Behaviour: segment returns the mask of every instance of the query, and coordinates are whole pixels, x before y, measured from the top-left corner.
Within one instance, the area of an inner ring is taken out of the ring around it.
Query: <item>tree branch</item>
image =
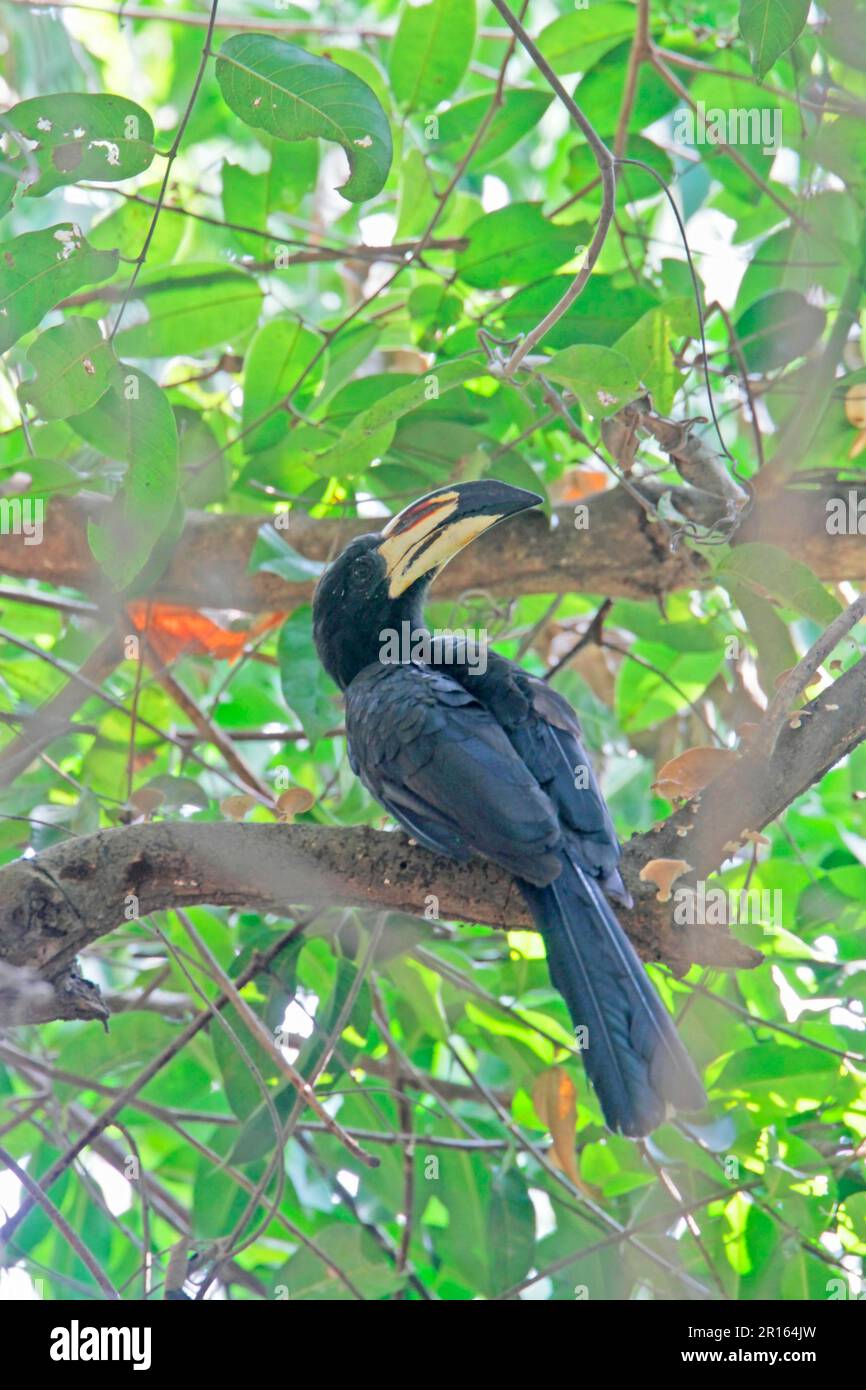
[[[650,598],[699,584],[707,569],[702,557],[687,552],[669,553],[662,528],[620,487],[586,500],[588,526],[576,531],[573,506],[557,507],[552,528],[541,515],[525,513],[512,519],[507,529],[494,528],[447,566],[435,588],[436,597],[453,597],[469,589],[483,589],[492,594],[585,592],[613,597]],[[310,599],[313,583],[288,583],[271,573],[248,573],[249,558],[264,516],[192,514],[165,570],[148,591],[152,598],[194,606],[239,609],[250,613],[289,610]],[[824,581],[866,581],[866,551],[861,534],[829,535],[826,526],[828,504],[853,495],[855,507],[866,500],[866,484],[843,481],[828,470],[807,485],[793,484],[756,498],[753,510],[737,532],[736,542],[765,540],[787,550],[812,568]],[[80,498],[56,497],[47,505],[42,544],[28,546],[25,535],[0,534],[0,574],[88,592],[112,608],[118,601],[108,590],[87,543],[88,519],[98,522],[108,502],[92,495]],[[368,519],[315,519],[293,510],[285,537],[305,557],[327,562],[354,537],[377,523]]]
[[[0,958],[13,967],[29,967],[56,990],[55,1017],[97,1016],[96,1006],[76,1013],[65,992],[78,953],[131,916],[205,903],[286,914],[291,905],[348,905],[398,910],[422,916],[433,894],[441,919],[477,921],[511,929],[533,925],[510,876],[481,859],[462,866],[417,848],[403,835],[362,827],[338,829],[315,825],[159,822],[106,831],[66,841],[33,858],[20,860],[0,869]],[[677,927],[671,921],[671,904],[658,902],[654,889],[639,879],[640,868],[654,858],[686,858],[700,878],[730,857],[731,846],[777,817],[795,798],[866,737],[866,657],[813,700],[798,728],[784,728],[768,758],[744,755],[699,795],[657,828],[632,838],[624,852],[625,879],[635,898],[635,909],[621,914],[624,927],[644,959],[664,962],[680,973],[693,963],[746,968],[758,963],[760,955],[715,926]],[[15,1014],[7,989],[4,1009]],[[27,1018],[26,1006],[14,1018],[19,1023]],[[42,1002],[38,1018],[51,1014]]]

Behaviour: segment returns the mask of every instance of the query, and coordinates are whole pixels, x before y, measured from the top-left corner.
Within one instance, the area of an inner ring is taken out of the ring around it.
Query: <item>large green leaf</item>
[[[97,323],[89,318],[71,317],[62,324],[41,334],[28,350],[28,360],[36,375],[34,380],[25,382],[18,391],[22,403],[32,405],[43,419],[59,419],[86,411],[95,404],[107,389],[116,361],[111,347],[103,338]]]
[[[614,349],[599,346],[577,345],[555,353],[544,367],[544,374],[552,380],[570,388],[585,409],[595,418],[603,418],[617,412],[640,394],[638,375],[628,358]]]
[[[61,185],[83,181],[116,182],[138,175],[148,168],[155,155],[153,122],[147,112],[133,101],[113,94],[63,93],[28,99],[13,107],[4,117],[4,127],[27,142],[22,151],[10,164],[24,184],[27,195],[42,195]]]
[[[434,1186],[436,1195],[449,1212],[448,1228],[437,1236],[436,1245],[447,1266],[470,1288],[492,1297],[520,1281],[530,1267],[535,1244],[535,1214],[524,1177],[514,1168],[491,1170],[491,1165],[475,1155],[447,1152],[439,1159],[439,1177]]]
[[[748,46],[752,67],[756,77],[761,78],[766,74],[780,56],[790,48],[804,30],[811,0],[740,0],[739,19],[740,31]]]
[[[485,375],[486,367],[476,356],[443,363],[432,368],[430,372],[394,389],[356,416],[339,441],[323,452],[312,455],[306,461],[311,469],[325,475],[348,476],[363,469],[372,459],[386,451],[392,439],[396,422],[403,416],[469,380]]]
[[[41,231],[25,233],[0,245],[0,352],[5,351],[27,331],[37,326],[46,313],[62,299],[85,286],[109,279],[116,270],[118,259],[116,251],[96,251],[88,244],[77,225],[66,222]]]
[[[809,567],[778,547],[762,542],[748,542],[737,546],[721,560],[717,573],[722,583],[729,576],[748,585],[758,593],[770,597],[782,606],[800,612],[823,626],[829,625],[842,609],[838,600],[828,592]]]
[[[734,328],[748,371],[764,373],[784,365],[809,352],[823,332],[827,316],[822,309],[806,300],[798,291],[785,289],[768,293],[749,306],[737,319]]]
[[[429,111],[456,90],[468,67],[475,39],[475,0],[416,0],[403,0],[398,28],[389,52],[389,71],[392,89],[397,100],[405,109]]]
[[[615,277],[593,273],[577,299],[545,337],[544,345],[549,348],[562,348],[581,343],[596,343],[612,346],[640,317],[657,303],[657,296],[643,285],[617,283]],[[510,335],[528,332],[560,301],[572,278],[557,274],[521,289],[508,301],[502,312],[502,320]]]
[[[636,11],[632,5],[611,0],[611,3],[595,3],[559,17],[546,26],[539,36],[538,45],[542,53],[559,75],[588,71],[593,64],[606,53],[634,35],[636,20]]]
[[[532,88],[516,88],[507,90],[467,167],[473,170],[491,165],[537,127],[552,99],[549,94]],[[432,147],[435,154],[443,146],[449,159],[460,160],[466,156],[477,135],[480,123],[488,113],[492,98],[492,93],[469,98],[453,105],[438,117],[438,136]]]
[[[461,279],[471,286],[488,289],[535,280],[547,275],[575,257],[589,242],[591,230],[586,222],[571,226],[555,226],[545,217],[539,204],[513,203],[497,211],[481,217],[466,229],[467,248],[458,255],[456,265]]]
[[[225,265],[192,263],[181,267],[142,274],[136,285],[135,295],[144,300],[149,315],[146,321],[122,330],[116,337],[117,348],[124,356],[155,357],[194,353],[218,345],[237,346],[255,325],[259,317],[263,296],[262,290],[256,279],[243,271]]]
[[[234,35],[221,46],[216,63],[216,76],[227,104],[246,123],[283,140],[294,141],[320,137],[341,144],[349,161],[350,177],[339,189],[344,197],[354,202],[370,199],[382,190],[390,168],[392,151],[391,130],[383,109],[367,84],[343,67],[272,36],[262,34]]]
[[[667,301],[646,313],[617,342],[616,349],[628,359],[641,381],[651,393],[655,409],[663,415],[669,412],[682,378],[680,370],[675,366],[673,354],[673,341],[687,335],[698,336],[698,321],[694,297],[682,296]]]
[[[89,411],[68,420],[77,433],[108,457],[128,463],[123,489],[113,502],[108,518],[89,525],[88,536],[93,554],[117,588],[126,587],[141,570],[174,513],[178,489],[178,440],[174,416],[165,394],[149,376],[122,363],[116,369],[109,388]]]
[[[289,395],[322,346],[322,339],[296,319],[287,317],[270,319],[256,333],[245,356],[242,427],[247,433],[243,441],[246,452],[257,452],[270,447],[286,433],[289,417],[285,411],[279,411],[257,428],[253,428],[255,421]],[[310,373],[305,382],[305,396],[298,401],[300,409],[321,376],[321,361],[316,370]]]

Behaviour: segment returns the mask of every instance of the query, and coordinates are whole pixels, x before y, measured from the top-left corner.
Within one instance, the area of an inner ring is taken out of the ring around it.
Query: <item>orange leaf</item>
[[[533,1101],[537,1114],[551,1134],[554,1152],[559,1165],[576,1186],[583,1187],[577,1168],[575,1153],[576,1091],[573,1082],[564,1068],[555,1066],[538,1076],[533,1087]]]
[[[659,772],[652,789],[669,800],[680,797],[689,799],[701,790],[733,760],[737,760],[738,754],[732,750],[717,748],[710,746],[699,746],[687,750],[665,763]]]
[[[136,631],[145,633],[150,645],[163,663],[168,663],[184,655],[208,655],[215,659],[237,660],[250,640],[282,622],[285,615],[281,613],[266,614],[249,629],[230,630],[221,626],[194,608],[138,598],[127,605],[127,611]]]
[[[558,489],[559,497],[562,502],[576,501],[588,496],[604,491],[607,486],[608,476],[604,471],[593,469],[571,469],[562,479]]]

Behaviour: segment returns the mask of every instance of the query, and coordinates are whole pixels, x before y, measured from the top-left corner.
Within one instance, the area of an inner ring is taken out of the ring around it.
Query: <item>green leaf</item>
[[[344,477],[363,470],[372,459],[385,453],[392,439],[396,422],[403,416],[469,380],[486,375],[486,365],[474,356],[438,364],[427,373],[415,378],[406,385],[394,389],[356,416],[338,441],[322,453],[315,454],[306,459],[307,465],[317,473]]]
[[[662,722],[700,698],[721,667],[725,655],[722,643],[715,651],[676,651],[660,643],[641,641],[634,644],[630,651],[635,660],[625,660],[620,668],[616,683],[616,711],[621,727],[628,732],[637,732]]]
[[[222,1018],[234,1032],[230,1033],[215,1019],[212,1028],[212,1042],[226,1097],[232,1110],[240,1119],[244,1119],[262,1103],[262,1087],[246,1058],[237,1046],[240,1041],[252,1064],[258,1071],[263,1082],[267,1083],[282,1075],[278,1070],[271,1054],[251,1032],[248,1026],[233,1007],[229,1006],[222,1012]],[[271,1148],[275,1142],[272,1118],[267,1111],[271,1132]]]
[[[262,289],[253,277],[241,270],[219,264],[193,263],[167,270],[145,272],[137,282],[134,295],[146,303],[148,320],[120,331],[116,338],[117,349],[123,356],[156,357],[195,353],[214,346],[237,346],[257,323],[263,298]]]
[[[606,53],[632,37],[635,31],[636,13],[632,5],[620,3],[593,3],[570,14],[566,14],[544,27],[538,39],[539,49],[558,75],[563,75],[587,71]]]
[[[535,280],[557,269],[584,249],[591,236],[591,230],[586,222],[570,226],[555,226],[545,217],[538,203],[514,203],[490,214],[485,214],[467,228],[464,234],[470,244],[456,258],[456,268],[461,279],[473,287],[489,289]]]
[[[299,379],[321,348],[322,340],[296,318],[271,318],[256,333],[245,356],[242,429],[251,431],[243,440],[245,452],[252,453],[271,447],[285,435],[288,427],[288,417],[285,411],[279,411],[257,428],[252,428],[257,419],[292,393]],[[316,386],[321,374],[320,367],[305,380],[305,396]]]
[[[524,1277],[531,1265],[535,1244],[535,1215],[524,1178],[515,1168],[496,1169],[476,1155],[444,1150],[439,1158],[438,1179],[433,1186],[436,1194],[448,1210],[450,1224],[436,1239],[437,1248],[448,1265],[468,1288],[479,1291],[487,1297],[494,1297]],[[448,1133],[450,1127],[442,1126],[442,1133]]]
[[[383,109],[367,84],[344,68],[275,37],[262,34],[233,35],[221,47],[216,64],[216,76],[227,104],[246,123],[288,142],[319,137],[341,144],[349,161],[350,177],[340,188],[341,195],[353,203],[374,197],[382,190],[390,168],[392,153],[391,131]]]
[[[25,382],[18,390],[22,403],[32,405],[43,419],[60,419],[89,410],[107,389],[116,361],[112,348],[103,338],[95,320],[72,316],[58,327],[46,330],[37,338],[28,351],[28,360],[36,375],[34,380]]]
[[[456,91],[466,71],[473,51],[476,23],[475,0],[413,0],[404,0],[396,34],[390,46],[389,71],[392,89],[397,100],[407,111],[417,110],[428,111]]]
[[[0,245],[0,352],[4,352],[26,332],[37,326],[46,313],[62,299],[85,286],[107,280],[115,273],[118,260],[117,252],[93,250],[76,225],[66,222],[38,232],[25,233]]]
[[[506,153],[537,126],[552,100],[550,94],[529,88],[516,88],[506,92],[503,100],[467,166],[470,170],[485,169]],[[456,161],[465,158],[478,132],[479,126],[489,110],[493,94],[489,92],[454,104],[438,117],[438,143],[433,142],[432,147],[436,154],[443,145],[449,159]]]
[[[578,297],[545,337],[545,347],[562,348],[578,343],[596,343],[611,346],[646,312],[658,302],[658,296],[642,285],[618,284],[613,277],[593,273]],[[500,318],[509,335],[518,335],[530,331],[558,303],[572,278],[558,274],[521,289],[506,303]]]
[[[178,439],[174,416],[165,394],[149,376],[122,363],[116,369],[109,388],[89,411],[69,419],[69,425],[89,443],[109,457],[129,464],[122,492],[114,499],[106,521],[89,524],[88,537],[95,558],[117,588],[124,588],[140,572],[174,513],[178,488]]]
[[[276,1285],[287,1288],[290,1299],[302,1301],[354,1301],[356,1295],[334,1271],[333,1265],[341,1270],[356,1289],[360,1290],[367,1299],[382,1300],[395,1293],[404,1284],[404,1279],[384,1257],[370,1235],[359,1227],[335,1223],[316,1233],[316,1244],[333,1264],[328,1264],[313,1249],[301,1247],[273,1277]]]
[[[8,162],[25,184],[27,196],[42,196],[57,187],[82,181],[116,182],[138,175],[148,168],[155,156],[153,123],[147,112],[133,101],[113,94],[64,93],[24,100],[5,114],[4,127],[34,146]]]
[[[698,332],[698,322],[694,297],[684,296],[670,299],[642,316],[617,342],[616,348],[628,359],[637,375],[652,395],[654,408],[661,414],[668,414],[683,376],[673,362],[673,340],[687,335],[696,336]]]
[[[250,573],[262,571],[276,574],[288,583],[307,583],[312,579],[317,579],[325,567],[321,562],[310,560],[292,548],[270,522],[264,522],[260,527],[248,567]]]
[[[784,608],[800,612],[822,626],[827,626],[842,611],[839,601],[827,591],[810,568],[780,548],[761,542],[748,542],[737,546],[721,560],[716,574],[723,584],[728,576],[742,581],[760,595],[774,599]]]
[[[335,687],[321,667],[312,639],[311,623],[312,611],[307,604],[293,611],[279,632],[277,647],[282,692],[286,703],[298,717],[308,738],[313,742],[335,724],[337,717],[335,708],[329,696]]]
[[[766,373],[808,353],[822,334],[827,316],[821,308],[808,302],[802,294],[793,290],[779,290],[768,293],[749,306],[736,321],[733,327],[749,372]]]
[[[577,345],[556,353],[544,367],[544,376],[570,388],[585,409],[595,418],[602,418],[617,412],[640,394],[639,378],[627,357],[613,349],[599,346]]]
[[[159,191],[158,185],[149,185],[137,190],[136,196],[146,201],[125,200],[105,216],[90,225],[87,238],[93,246],[99,249],[113,249],[128,260],[135,260],[140,253],[150,228]],[[189,222],[182,210],[177,210],[170,205],[163,207],[148,249],[147,258],[148,272],[161,265],[172,264]]]
[[[757,78],[763,78],[779,57],[795,43],[804,29],[809,11],[809,0],[740,0],[739,19],[740,32],[748,47],[753,70]]]

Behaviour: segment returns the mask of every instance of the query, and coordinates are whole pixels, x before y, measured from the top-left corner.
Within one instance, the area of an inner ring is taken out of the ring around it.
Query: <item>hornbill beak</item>
[[[438,572],[463,548],[506,517],[539,505],[544,499],[538,494],[493,480],[479,480],[449,486],[426,495],[405,508],[384,526],[378,548],[385,561],[389,596],[395,599],[424,575]]]

